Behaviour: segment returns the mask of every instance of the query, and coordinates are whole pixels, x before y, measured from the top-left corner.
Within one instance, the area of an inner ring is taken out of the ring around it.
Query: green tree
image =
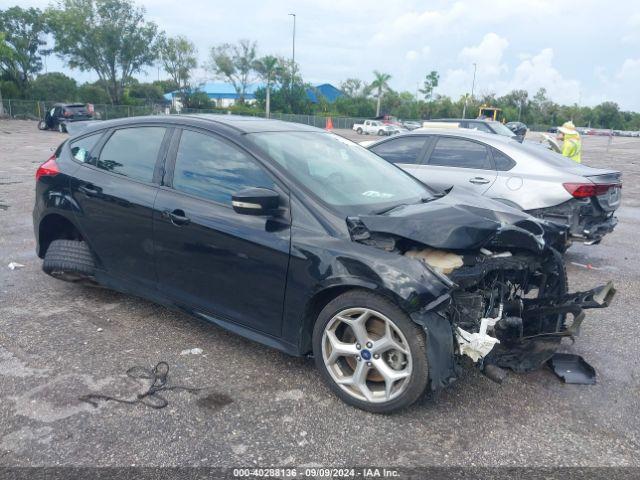
[[[210,59],[208,67],[217,77],[226,80],[232,84],[239,98],[237,103],[243,103],[248,85],[252,83],[252,75],[254,71],[254,66],[257,54],[256,55],[257,43],[244,39],[235,44],[231,44],[227,43],[217,46],[212,47],[210,53]]]
[[[135,73],[142,71],[144,67],[152,65],[157,58],[158,29],[155,23],[145,20],[145,10],[135,6],[131,0],[59,0],[58,7],[51,7],[48,11],[51,27],[55,37],[55,52],[65,59],[71,68],[77,68],[83,71],[94,71],[107,88],[107,92],[112,103],[120,103],[127,80]]]
[[[390,89],[388,82],[391,78],[390,74],[375,71],[373,72],[375,79],[370,85],[370,89],[377,91],[375,96],[377,100],[376,107],[376,117],[380,115],[381,101],[384,93],[389,91]]]
[[[161,61],[165,71],[178,86],[179,89],[186,91],[191,75],[191,71],[197,67],[197,49],[193,43],[183,36],[178,36],[173,38],[162,38],[159,44],[159,50]]]
[[[77,97],[82,103],[102,104],[110,103],[110,99],[104,86],[98,82],[93,83],[86,83],[78,87],[77,93]]]
[[[38,100],[65,102],[71,102],[77,99],[77,85],[75,80],[59,72],[51,72],[45,74],[39,75],[31,84],[28,91],[28,96],[33,99]]]
[[[152,82],[153,84],[154,85],[161,89],[161,90],[164,94],[176,91],[180,88],[178,84],[172,80],[157,80]]]
[[[186,96],[183,103],[185,108],[200,109],[207,109],[211,108],[215,105],[205,92],[199,91],[194,91],[196,92],[188,93]]]
[[[618,129],[623,129],[623,117],[620,112],[618,104],[614,102],[604,102],[598,105],[593,108],[593,119],[596,126],[601,128]]]
[[[125,89],[124,104],[139,105],[145,105],[162,102],[164,99],[163,92],[160,87],[151,83],[141,83],[137,82],[134,82]]]
[[[355,78],[348,78],[340,84],[340,90],[347,96],[353,98],[363,97],[366,96],[366,84],[362,80]]]
[[[5,79],[12,81],[24,92],[30,79],[42,69],[42,55],[48,52],[42,48],[46,45],[46,34],[48,30],[42,11],[36,8],[23,9],[17,6],[0,12],[0,30],[4,35],[4,46],[0,55],[0,71]]]
[[[266,97],[265,102],[265,109],[266,117],[270,118],[270,109],[271,89],[278,82],[281,72],[281,64],[278,58],[272,55],[268,55],[254,61],[254,69],[258,74],[265,84]]]
[[[423,88],[419,90],[424,96],[426,100],[431,100],[433,96],[434,89],[438,86],[439,82],[439,73],[436,71],[431,71],[426,77],[423,83]]]

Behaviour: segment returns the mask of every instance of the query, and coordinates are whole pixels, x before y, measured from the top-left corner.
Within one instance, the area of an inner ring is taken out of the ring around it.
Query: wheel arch
[[[81,231],[73,221],[67,217],[58,213],[49,213],[40,220],[38,227],[38,256],[43,259],[47,250],[52,241],[57,240],[84,240]]]
[[[353,278],[350,282],[328,285],[315,292],[311,297],[306,304],[299,334],[299,347],[301,355],[306,355],[312,352],[312,336],[315,323],[321,311],[326,305],[339,296],[349,291],[356,290],[361,290],[376,294],[387,299],[402,308],[401,298],[390,290],[375,285],[369,282],[361,281]]]

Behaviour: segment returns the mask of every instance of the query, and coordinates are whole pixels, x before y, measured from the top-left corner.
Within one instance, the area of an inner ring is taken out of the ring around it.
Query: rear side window
[[[420,136],[411,137],[407,136],[390,140],[371,148],[372,151],[386,160],[395,164],[416,164],[420,162],[420,155],[425,144],[427,138]]]
[[[166,129],[162,127],[136,127],[116,130],[103,147],[97,162],[98,167],[130,178],[151,183],[156,163]]]
[[[91,155],[91,151],[99,140],[103,132],[97,132],[99,133],[92,134],[70,142],[71,153],[74,159],[82,163],[91,163],[92,158]]]
[[[444,137],[438,139],[435,147],[430,157],[429,164],[431,165],[490,170],[492,168],[487,147],[481,144],[461,138]]]
[[[274,188],[275,184],[262,167],[246,153],[213,136],[188,130],[183,130],[177,152],[173,176],[173,188],[179,191],[221,203],[231,205],[232,194],[245,188],[253,187]]]
[[[511,169],[515,166],[516,162],[500,151],[494,148],[492,148],[493,157],[496,169],[496,170],[501,171],[507,171]]]

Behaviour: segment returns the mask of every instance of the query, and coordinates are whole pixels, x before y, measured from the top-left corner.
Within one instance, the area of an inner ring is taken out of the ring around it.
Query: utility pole
[[[293,17],[293,27],[292,48],[292,73],[291,88],[293,88],[293,84],[295,73],[295,46],[296,24],[296,14],[294,13],[289,13],[288,15]]]
[[[474,95],[475,83],[476,77],[477,63],[473,63],[474,68],[473,81],[472,79],[471,98],[473,102]],[[467,106],[468,94],[465,94],[465,98],[464,102],[462,118],[466,118],[466,110]]]
[[[474,97],[474,93],[476,77],[477,63],[473,62],[474,70],[473,79],[472,84],[471,95],[472,101]]]

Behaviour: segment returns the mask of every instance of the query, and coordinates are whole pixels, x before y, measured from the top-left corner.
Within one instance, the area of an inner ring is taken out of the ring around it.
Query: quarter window
[[[91,163],[92,157],[91,159],[90,153],[93,148],[103,133],[101,132],[86,136],[71,142],[70,145],[71,152],[74,159],[82,163]]]
[[[515,166],[515,161],[497,149],[494,148],[492,149],[494,161],[496,168],[496,170],[501,171],[507,171],[511,169]]]
[[[166,129],[162,127],[136,127],[116,130],[103,147],[97,163],[98,167],[127,177],[151,183],[156,163]]]
[[[252,187],[275,188],[274,182],[262,168],[247,154],[240,150],[213,136],[188,130],[183,130],[176,157],[173,178],[173,187],[177,190],[221,203],[230,205],[232,194],[242,189]]]
[[[483,169],[487,170],[492,169],[488,150],[484,145],[464,139],[448,137],[439,138],[430,158],[429,165],[435,165],[462,168]]]
[[[396,164],[417,164],[420,160],[420,154],[426,141],[425,137],[417,136],[413,137],[403,137],[387,141],[370,149],[370,150],[390,162]]]

